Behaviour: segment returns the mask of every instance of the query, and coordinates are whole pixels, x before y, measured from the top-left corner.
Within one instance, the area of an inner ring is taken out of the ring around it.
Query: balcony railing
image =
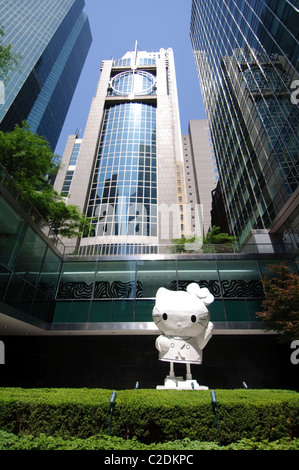
[[[103,244],[80,246],[65,246],[65,256],[78,256],[82,257],[89,256],[127,256],[150,255],[179,255],[190,256],[205,254],[280,254],[293,252],[293,246],[290,244],[278,245],[268,244],[246,244],[244,247],[237,244],[203,244],[202,246],[192,250],[183,248],[174,244],[157,244],[153,245],[141,244],[108,244]]]

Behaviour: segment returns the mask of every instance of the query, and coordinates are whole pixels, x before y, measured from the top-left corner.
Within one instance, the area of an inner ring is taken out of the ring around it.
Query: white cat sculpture
[[[197,283],[192,283],[187,286],[187,291],[173,291],[163,288],[159,288],[156,294],[156,302],[152,313],[154,322],[162,334],[156,340],[156,347],[159,352],[159,360],[170,362],[170,372],[165,381],[164,386],[157,386],[157,389],[165,388],[178,389],[207,389],[208,387],[198,385],[197,381],[192,380],[190,364],[202,364],[202,351],[212,336],[213,325],[210,321],[210,315],[207,307],[214,301],[214,298],[207,288],[201,288]],[[186,380],[184,381],[182,377],[175,377],[173,363],[186,363]]]

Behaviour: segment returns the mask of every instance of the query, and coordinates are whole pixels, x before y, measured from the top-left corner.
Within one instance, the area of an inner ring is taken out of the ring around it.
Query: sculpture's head
[[[196,337],[207,327],[210,317],[207,306],[213,302],[214,298],[207,288],[200,288],[197,283],[192,283],[187,286],[187,292],[183,291],[171,291],[164,288],[158,289],[156,296],[156,302],[153,311],[153,319],[156,325],[163,334],[181,337]]]

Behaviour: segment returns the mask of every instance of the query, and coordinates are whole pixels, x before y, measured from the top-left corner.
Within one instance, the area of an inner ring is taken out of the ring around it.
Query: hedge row
[[[87,439],[100,434],[108,434],[111,426],[111,434],[122,439],[136,439],[141,443],[147,444],[187,439],[194,441],[209,442],[218,442],[218,437],[215,412],[209,391],[127,390],[118,391],[111,421],[110,402],[111,390],[93,389],[36,389],[0,388],[0,429],[16,435],[27,435],[37,436],[41,434],[55,437]],[[244,439],[266,440],[273,441],[284,438],[299,438],[299,394],[291,391],[269,390],[248,390],[217,390],[217,413],[222,444],[229,444]]]
[[[93,436],[85,439],[74,438],[65,439],[61,437],[55,437],[42,434],[37,436],[27,435],[20,436],[0,430],[0,451],[5,450],[26,450],[30,451],[35,450],[72,450],[94,450],[98,451],[102,450],[125,451],[129,450],[138,451],[183,451],[214,450],[299,450],[299,439],[295,438],[291,440],[285,438],[275,441],[258,441],[251,439],[243,439],[236,443],[232,443],[224,446],[214,442],[210,442],[192,441],[187,438],[182,440],[170,441],[164,443],[150,444],[145,444],[138,441],[136,439],[128,440],[112,436],[102,435]]]

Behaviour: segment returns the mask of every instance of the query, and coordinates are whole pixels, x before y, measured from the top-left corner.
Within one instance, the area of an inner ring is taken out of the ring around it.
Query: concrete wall
[[[212,191],[216,188],[218,175],[216,161],[213,157],[214,152],[211,139],[209,138],[210,134],[208,128],[208,121],[204,119],[199,120],[191,120],[189,123],[189,135],[183,137],[184,160],[186,180],[186,191],[188,200],[191,204],[195,202],[202,205],[203,217],[203,227],[205,236],[211,227]]]
[[[180,222],[177,204],[178,204],[178,197],[176,180],[176,166],[177,162],[182,162],[182,153],[181,132],[178,108],[178,101],[174,59],[173,53],[172,49],[165,50],[161,48],[160,56],[157,60],[157,154],[158,176],[158,202],[160,214],[159,233],[159,241],[162,243],[167,243],[173,238],[179,238],[181,235]],[[182,191],[185,192],[184,184]],[[184,181],[183,174],[181,179]]]

